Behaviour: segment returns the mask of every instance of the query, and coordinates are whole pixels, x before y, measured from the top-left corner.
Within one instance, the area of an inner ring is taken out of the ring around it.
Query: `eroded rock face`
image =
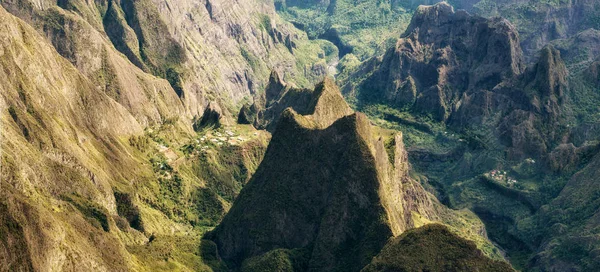
[[[117,207],[112,186],[119,181],[130,179],[138,175],[141,167],[129,153],[128,147],[117,139],[143,135],[142,126],[127,109],[96,88],[78,69],[56,52],[53,46],[31,27],[21,20],[11,15],[0,6],[0,101],[1,151],[0,188],[0,233],[0,270],[77,270],[116,271],[129,269],[130,260],[124,245],[110,232],[116,228],[111,215],[117,215]],[[84,208],[82,204],[94,203]]]
[[[560,56],[560,52],[549,45],[542,50],[538,63],[531,67],[520,77],[498,86],[494,91],[499,95],[504,95],[508,101],[504,116],[498,125],[497,130],[501,140],[505,141],[509,148],[509,157],[518,159],[530,155],[538,157],[544,157],[557,144],[561,142],[567,133],[562,122],[564,117],[563,106],[568,86],[566,78],[568,74],[566,67]]]
[[[299,42],[308,43],[307,37],[277,17],[272,4],[215,0],[166,2],[161,0],[121,1],[105,0],[90,2],[76,0],[54,1],[0,1],[1,5],[14,15],[28,22],[48,39],[60,54],[72,63],[97,86],[133,113],[137,120],[145,126],[158,124],[178,117],[187,122],[201,115],[211,99],[225,101],[233,105],[254,94],[265,85],[269,70],[277,68],[291,78],[305,79],[314,77],[311,69],[302,70],[295,67],[296,57],[293,52]]]
[[[254,123],[255,127],[272,131],[276,128],[279,117],[286,108],[290,107],[299,113],[305,115],[318,114],[320,117],[314,120],[324,126],[329,124],[336,120],[340,116],[348,115],[352,112],[351,108],[346,103],[337,86],[331,78],[327,77],[320,83],[315,86],[314,90],[298,88],[293,85],[285,83],[278,72],[272,72],[264,95],[255,99],[255,103],[250,107],[249,114],[254,117]]]
[[[220,256],[233,267],[238,267],[248,258],[261,255],[280,248],[306,251],[305,269],[323,271],[358,271],[381,249],[388,239],[414,226],[413,218],[415,213],[430,219],[436,218],[432,201],[421,186],[407,176],[408,162],[401,135],[396,136],[395,163],[390,163],[382,138],[375,138],[367,117],[360,113],[352,113],[331,81],[326,80],[311,94],[308,105],[301,114],[291,107],[283,111],[264,159],[253,178],[244,188],[228,214],[221,223],[208,237],[217,244]]]
[[[455,11],[446,2],[430,6],[420,6],[402,38],[382,56],[366,62],[352,77],[368,76],[357,84],[349,83],[343,89],[349,96],[356,96],[362,103],[384,103],[398,108],[430,116],[457,129],[476,128],[483,125],[492,126],[500,140],[509,147],[509,158],[518,159],[528,156],[542,157],[563,139],[565,132],[561,127],[560,121],[564,114],[562,107],[566,98],[568,71],[559,51],[551,46],[541,49],[537,62],[529,67],[525,67],[516,29],[506,20],[499,18],[488,19],[471,15],[464,11]]]
[[[240,102],[244,98],[256,94],[265,86],[271,69],[279,69],[282,74],[291,78],[309,78],[313,76],[311,72],[297,69],[294,51],[298,44],[307,41],[306,36],[278,18],[272,2],[211,0],[193,1],[178,1],[152,0],[151,2],[157,7],[160,17],[168,27],[168,32],[184,49],[189,57],[182,65],[186,74],[182,79],[185,92],[184,102],[194,115],[200,115],[206,102],[206,95],[212,95],[234,103]]]
[[[169,35],[155,33],[148,33],[146,28],[142,29],[138,21],[137,33],[127,24],[124,12],[116,2],[99,1],[97,5],[75,1],[45,2],[18,2],[2,1],[1,5],[10,13],[29,23],[50,42],[59,54],[71,62],[97,88],[103,91],[126,108],[144,126],[154,125],[176,117],[186,117],[186,111],[183,104],[166,78],[166,67],[177,67],[182,59],[174,56],[168,60],[161,55],[169,55],[168,50],[176,51],[177,46]],[[111,36],[118,27],[122,28],[123,39],[118,41]],[[139,44],[147,48],[146,62],[141,61]],[[164,25],[157,21],[152,23],[158,29],[164,29]],[[114,48],[129,48],[130,52],[123,49],[124,56]],[[71,13],[68,9],[76,9],[78,13]],[[153,73],[163,78],[158,78],[148,73]],[[101,15],[106,15],[103,21]]]
[[[520,74],[524,68],[517,31],[508,21],[501,19],[487,19],[469,14],[464,11],[456,11],[445,2],[432,6],[420,6],[415,13],[410,25],[401,39],[380,58],[371,59],[354,77],[373,73],[354,90],[352,86],[346,86],[343,91],[356,95],[363,100],[380,101],[387,101],[400,108],[409,108],[428,114],[441,121],[446,121],[460,104],[463,94],[481,90],[490,90],[504,80]]]
[[[203,114],[201,119],[197,121],[194,125],[194,130],[197,131],[207,127],[213,127],[217,128],[221,126],[223,121],[223,112],[220,106],[215,102],[211,102],[206,108]]]

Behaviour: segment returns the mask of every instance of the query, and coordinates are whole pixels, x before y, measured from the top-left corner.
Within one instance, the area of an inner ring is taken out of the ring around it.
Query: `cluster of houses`
[[[206,151],[210,148],[210,144],[218,146],[229,145],[237,145],[242,143],[248,139],[236,134],[233,130],[226,130],[223,132],[210,132],[203,136],[195,140],[195,146],[202,151]],[[259,134],[256,132],[254,132],[254,136],[257,136]]]
[[[492,170],[491,172],[484,174],[488,177],[500,182],[505,182],[509,185],[513,185],[517,183],[518,181],[515,179],[511,177],[509,177],[506,171],[498,170]]]

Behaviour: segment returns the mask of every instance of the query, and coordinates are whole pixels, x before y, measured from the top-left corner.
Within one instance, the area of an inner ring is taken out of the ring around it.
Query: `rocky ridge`
[[[520,158],[527,156],[542,156],[559,142],[564,135],[559,121],[566,115],[562,107],[566,98],[568,73],[559,51],[550,46],[541,51],[538,62],[529,68],[525,67],[517,30],[507,20],[499,18],[486,19],[461,10],[456,11],[448,4],[444,2],[431,6],[419,6],[407,30],[395,47],[388,50],[383,56],[374,58],[364,63],[350,78],[365,78],[357,82],[349,80],[343,88],[344,93],[359,100],[361,104],[383,103],[398,109],[432,117],[457,129],[463,129],[483,125],[496,127],[496,133],[509,147],[520,151],[513,157]],[[547,123],[546,130],[541,132],[541,123]]]
[[[331,81],[327,79],[310,94],[304,114],[296,112],[295,106],[286,108],[279,119],[264,159],[256,173],[240,193],[229,212],[218,227],[206,237],[215,242],[219,255],[230,267],[246,269],[261,267],[274,256],[287,256],[301,270],[316,270],[321,271],[344,270],[357,271],[368,263],[391,238],[428,221],[441,221],[459,216],[445,209],[415,181],[408,174],[409,164],[401,133],[391,137],[394,144],[389,150],[385,145],[385,139],[363,114],[353,112],[343,100],[339,91]]]
[[[501,19],[489,20],[460,11],[455,12],[449,4],[444,2],[431,6],[419,6],[408,28],[394,48],[390,48],[383,56],[369,60],[351,77],[360,79],[362,75],[370,75],[358,86],[346,85],[343,89],[346,94],[358,96],[361,101],[387,101],[400,108],[413,108],[418,111],[430,114],[437,120],[446,121],[458,106],[463,93],[470,93],[484,89],[490,89],[504,80],[520,74],[524,68],[517,31],[508,21]]]
[[[195,3],[187,2],[167,3],[163,1],[102,1],[95,3],[74,0],[57,2],[22,2],[1,1],[2,6],[11,13],[32,25],[49,40],[60,54],[71,62],[99,88],[130,110],[142,125],[156,124],[178,117],[188,121],[202,114],[209,101],[215,100],[225,108],[235,108],[241,100],[254,94],[266,83],[262,81],[271,69],[279,69],[287,76],[305,84],[323,75],[326,63],[316,55],[323,50],[320,45],[309,41],[298,31],[278,18],[272,7],[265,3],[258,4],[212,0]]]
[[[117,206],[112,186],[133,178],[141,172],[133,171],[123,171],[125,167],[137,164],[128,153],[131,149],[116,139],[142,134],[142,127],[127,109],[102,92],[98,92],[92,83],[72,65],[58,54],[38,33],[24,22],[0,8],[0,41],[1,45],[0,62],[3,68],[0,77],[3,83],[1,88],[2,128],[2,165],[1,172],[2,202],[0,209],[4,219],[2,235],[3,247],[0,270],[12,270],[20,268],[66,270],[78,268],[102,271],[126,269],[132,261],[127,255],[124,246],[116,237],[96,228],[108,230],[117,229],[110,217],[117,214]],[[102,223],[88,224],[76,207],[60,199],[75,194],[80,198],[90,199]],[[22,252],[11,252],[11,245],[3,244],[8,241],[19,241]],[[134,234],[129,239],[138,240],[143,238]],[[98,243],[104,246],[103,250],[97,250]]]
[[[183,65],[162,58],[165,49],[179,51],[176,40],[163,33],[165,25],[159,23],[155,29],[137,29],[120,33],[128,39],[145,37],[147,50],[131,50],[133,56],[117,51],[114,37],[107,37],[103,29],[108,20],[121,20],[121,24],[136,25],[134,16],[148,19],[157,18],[148,2],[138,2],[139,9],[128,6],[133,3],[62,3],[16,3],[3,1],[0,10],[0,79],[4,83],[0,87],[1,130],[0,215],[3,219],[0,225],[0,270],[17,270],[21,269],[66,271],[75,270],[112,271],[143,270],[163,265],[192,270],[208,269],[197,252],[186,250],[184,257],[178,253],[184,247],[200,248],[199,233],[208,226],[214,226],[228,209],[229,203],[261,160],[269,135],[244,126],[232,128],[227,121],[216,118],[225,127],[202,133],[211,135],[210,139],[193,131],[191,111],[177,89],[177,80],[168,77],[168,68],[185,69]],[[224,100],[215,99],[216,104],[208,108],[217,113]],[[129,15],[122,13],[128,8],[145,14]],[[112,9],[113,14],[105,17],[97,16],[96,11],[106,16],[104,8]],[[160,257],[163,248],[169,248],[169,258]],[[126,41],[132,49],[139,41]],[[160,34],[165,40],[149,39]],[[186,57],[179,59],[184,63],[190,60]],[[111,23],[110,30],[119,29]]]

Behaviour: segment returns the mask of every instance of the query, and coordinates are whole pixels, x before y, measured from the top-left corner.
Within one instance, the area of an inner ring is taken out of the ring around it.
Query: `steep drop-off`
[[[271,4],[260,2],[231,2],[215,0],[196,2],[181,1],[170,3],[162,1],[104,1],[88,2],[75,0],[54,2],[18,1],[1,1],[2,6],[11,13],[29,23],[51,42],[59,53],[70,61],[97,86],[131,111],[142,124],[156,124],[172,118],[190,119],[202,114],[209,101],[217,102],[227,109],[234,110],[238,103],[261,90],[271,69],[278,69],[291,80],[307,85],[326,74],[326,67],[330,55],[324,51],[335,51],[333,44],[322,41],[308,41],[305,35],[277,17]]]
[[[1,181],[2,195],[0,209],[3,216],[3,243],[19,240],[20,246],[13,248],[10,243],[2,252],[2,265],[14,266],[1,268],[10,270],[20,266],[41,270],[51,269],[68,270],[76,268],[104,271],[126,269],[131,261],[126,255],[124,245],[110,232],[117,228],[111,216],[117,216],[117,206],[111,186],[135,179],[141,172],[124,169],[138,163],[128,154],[129,148],[117,139],[142,134],[142,127],[126,109],[103,93],[96,90],[93,84],[66,60],[57,54],[53,47],[29,26],[0,8],[0,63],[3,68],[0,73],[2,104],[2,174]],[[132,234],[129,239],[140,239],[138,235]],[[12,251],[19,248],[23,250],[19,252]]]
[[[359,107],[382,103],[397,109],[432,118],[455,129],[477,129],[482,126],[491,126],[504,144],[516,152],[512,157],[519,159],[528,156],[542,157],[560,141],[565,132],[560,121],[565,115],[563,108],[567,87],[567,71],[559,52],[551,46],[541,50],[537,63],[526,69],[517,31],[508,21],[500,18],[487,19],[461,11],[456,11],[448,4],[443,2],[432,6],[419,6],[406,32],[396,45],[381,57],[376,57],[366,62],[354,73],[345,80],[344,93],[357,99]]]
[[[270,135],[247,126],[231,126],[224,123],[223,127],[193,132],[191,124],[186,119],[181,101],[166,80],[159,79],[127,64],[128,60],[115,56],[133,75],[132,84],[149,79],[156,85],[146,85],[157,97],[129,94],[136,102],[124,106],[113,93],[106,92],[69,60],[61,56],[54,45],[27,23],[0,8],[0,107],[1,111],[0,212],[0,270],[69,271],[80,270],[103,271],[152,270],[169,270],[175,267],[184,270],[208,270],[199,253],[200,235],[219,222],[242,186],[253,173],[264,153]],[[157,109],[165,110],[166,116],[139,113],[138,109]],[[173,96],[174,105],[162,104]],[[128,88],[121,86],[120,90],[135,91],[135,86]]]
[[[352,73],[342,75],[343,91],[359,109],[369,112],[379,124],[404,131],[410,157],[426,188],[435,193],[451,207],[472,209],[482,218],[492,239],[507,252],[508,257],[518,269],[547,270],[589,269],[595,265],[592,230],[578,226],[594,220],[594,199],[582,191],[595,179],[588,175],[598,151],[597,138],[598,125],[597,96],[597,31],[589,30],[557,39],[526,57],[521,51],[520,29],[505,19],[480,17],[463,11],[456,11],[446,2],[419,7],[404,35],[384,54],[366,61]],[[570,206],[562,200],[579,195],[583,204]],[[561,251],[563,243],[574,250]],[[547,225],[549,218],[558,224]],[[573,246],[579,240],[583,246]],[[581,230],[585,235],[576,235]]]
[[[296,113],[296,106],[289,107],[282,113],[264,158],[256,173],[240,193],[230,211],[216,229],[206,237],[215,242],[220,257],[231,267],[252,270],[282,258],[289,258],[292,266],[299,270],[328,271],[357,271],[368,263],[387,242],[389,238],[429,221],[447,221],[463,222],[459,215],[444,208],[414,180],[408,174],[409,165],[401,134],[392,137],[391,146],[386,149],[386,136],[377,128],[372,127],[364,114],[352,112],[331,80],[327,79],[311,92],[303,113]]]

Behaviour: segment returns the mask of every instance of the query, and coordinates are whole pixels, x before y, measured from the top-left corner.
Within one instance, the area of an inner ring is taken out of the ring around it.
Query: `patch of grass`
[[[163,235],[156,235],[153,240],[144,245],[133,245],[127,246],[127,250],[131,253],[136,256],[144,268],[150,271],[211,271],[211,268],[203,262],[200,246],[201,241],[199,236],[190,235],[175,235],[171,236]]]

